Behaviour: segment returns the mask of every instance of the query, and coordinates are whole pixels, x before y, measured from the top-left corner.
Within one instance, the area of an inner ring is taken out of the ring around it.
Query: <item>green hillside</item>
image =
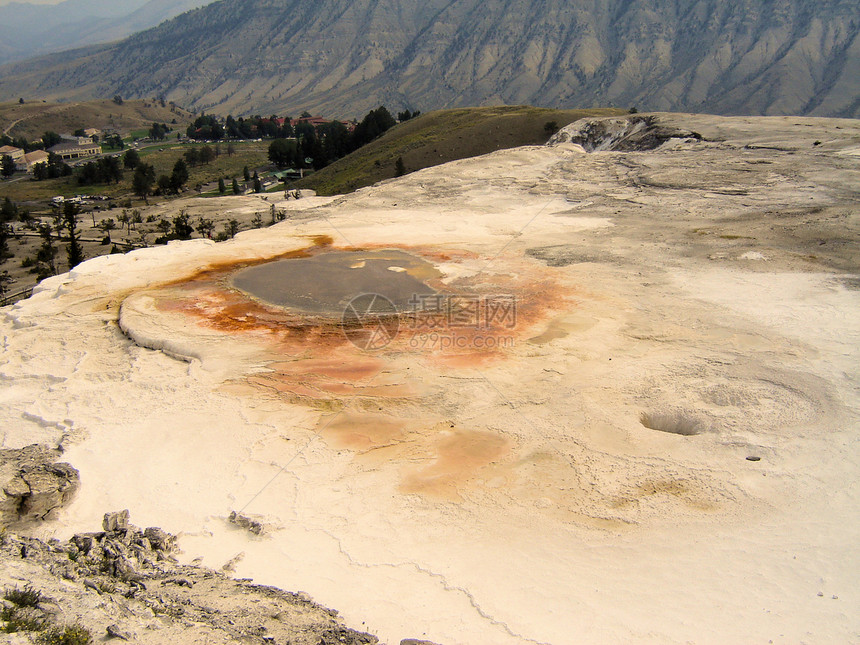
[[[436,111],[399,124],[374,141],[323,169],[295,183],[293,187],[312,188],[322,195],[347,193],[395,176],[397,159],[402,158],[407,173],[455,160],[486,154],[497,150],[527,145],[540,145],[546,142],[552,132],[547,130],[547,124],[555,123],[558,128],[585,117],[620,115],[625,111],[614,109],[561,110],[524,106],[455,109]]]

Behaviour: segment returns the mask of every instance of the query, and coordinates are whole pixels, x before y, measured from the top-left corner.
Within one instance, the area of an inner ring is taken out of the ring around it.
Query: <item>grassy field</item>
[[[13,137],[23,136],[29,140],[39,139],[48,130],[62,134],[71,133],[80,128],[112,129],[124,134],[137,130],[147,130],[153,122],[166,123],[183,130],[194,117],[181,108],[168,105],[162,107],[160,103],[152,100],[130,100],[118,105],[110,99],[73,103],[47,103],[39,101],[0,103],[0,132],[6,132]]]
[[[346,193],[395,176],[395,163],[401,156],[407,173],[455,160],[486,154],[496,150],[526,145],[539,145],[545,143],[550,135],[544,127],[553,122],[559,127],[588,116],[612,116],[626,113],[617,109],[560,110],[522,106],[471,108],[436,111],[399,124],[371,143],[327,167],[291,185],[295,187],[312,188],[322,195]]]
[[[139,139],[144,138],[149,136],[149,128],[143,128],[139,129],[130,131],[125,139],[129,142]]]
[[[52,197],[59,195],[68,197],[80,194],[87,195],[103,195],[114,198],[130,198],[137,200],[132,191],[132,171],[126,169],[123,180],[119,184],[80,186],[74,176],[37,182],[27,179],[12,182],[0,181],[0,199],[8,196],[12,201],[32,209],[45,208]],[[244,167],[248,166],[252,170],[268,164],[268,142],[233,143],[236,153],[228,157],[225,144],[220,144],[221,154],[209,164],[189,168],[188,188],[193,190],[199,185],[215,181],[224,176],[229,193],[231,180],[235,176],[241,183]],[[155,146],[141,150],[140,155],[143,162],[153,165],[157,176],[170,175],[177,160],[193,146],[199,147],[203,144],[178,144],[166,142],[161,146]],[[160,199],[150,197],[150,202]]]
[[[222,143],[218,147],[222,153],[209,164],[189,168],[189,177],[188,186],[193,188],[200,184],[204,184],[224,178],[229,190],[230,180],[235,176],[241,183],[244,166],[252,170],[268,164],[268,153],[269,141],[232,143],[236,152],[231,156],[226,155],[227,145]],[[163,174],[170,175],[176,162],[180,158],[192,147],[200,148],[204,144],[176,144],[166,143],[162,146],[146,148],[139,153],[143,162],[154,165],[157,177]],[[127,181],[130,189],[131,174],[128,173]],[[209,144],[211,148],[216,149],[216,144]]]

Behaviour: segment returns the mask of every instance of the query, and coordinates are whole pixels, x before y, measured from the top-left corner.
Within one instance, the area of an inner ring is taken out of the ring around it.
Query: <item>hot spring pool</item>
[[[426,282],[441,275],[435,267],[424,259],[397,249],[365,251],[329,251],[310,256],[280,260],[243,269],[232,276],[231,282],[234,287],[266,303],[313,315],[340,316],[350,301],[357,296],[364,294],[378,294],[388,299],[401,313],[414,308],[415,297],[432,295],[437,292]]]

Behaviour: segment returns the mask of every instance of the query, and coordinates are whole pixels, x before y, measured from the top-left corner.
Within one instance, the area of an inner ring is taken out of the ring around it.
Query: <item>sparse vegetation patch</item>
[[[42,599],[42,595],[40,591],[35,589],[29,584],[22,589],[17,587],[5,590],[4,599],[19,607],[36,607]]]
[[[90,632],[85,628],[79,625],[72,625],[70,626],[49,628],[40,635],[37,641],[40,645],[90,645],[93,641]]]

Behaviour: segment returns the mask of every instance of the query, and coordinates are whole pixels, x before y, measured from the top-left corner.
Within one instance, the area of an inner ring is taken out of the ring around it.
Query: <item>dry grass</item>
[[[546,123],[555,122],[559,128],[587,116],[613,116],[625,113],[617,109],[560,110],[522,106],[451,109],[432,112],[397,125],[381,137],[342,159],[296,183],[298,187],[312,188],[322,195],[347,193],[395,176],[395,166],[397,159],[402,157],[407,173],[456,160],[482,155],[498,150],[527,145],[543,145],[551,134],[545,129]]]
[[[138,129],[148,129],[153,122],[170,124],[175,118],[177,127],[184,128],[193,119],[191,114],[180,108],[163,107],[157,102],[150,100],[127,100],[120,106],[108,99],[94,101],[62,103],[50,103],[39,101],[0,103],[0,132],[4,132],[12,126],[8,133],[14,137],[23,136],[29,140],[41,137],[44,132],[72,133],[79,128],[113,129],[123,133]]]
[[[37,638],[37,642],[41,645],[90,645],[93,641],[90,631],[82,626],[78,625],[69,625],[62,627],[52,627],[46,630]]]

